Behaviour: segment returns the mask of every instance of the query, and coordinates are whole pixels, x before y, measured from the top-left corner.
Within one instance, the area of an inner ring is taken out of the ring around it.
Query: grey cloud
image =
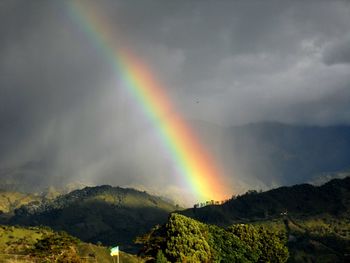
[[[340,123],[350,124],[348,101],[349,67],[350,4],[346,1],[105,1],[98,1],[98,10],[111,25],[115,39],[135,52],[149,67],[171,98],[178,111],[187,119],[199,119],[228,126],[260,121],[274,121],[328,125]],[[142,185],[155,188],[168,184],[177,189],[183,182],[173,176],[175,168],[170,155],[158,139],[157,130],[127,90],[119,81],[119,76],[111,67],[102,51],[94,45],[67,11],[67,1],[0,1],[0,57],[0,169],[8,177],[24,176],[24,180],[28,185],[40,179],[42,183],[80,181],[126,185]],[[87,4],[97,5],[97,1],[81,1]]]
[[[350,37],[346,37],[346,38],[338,40],[333,43],[325,50],[323,60],[324,58],[324,62],[328,65],[343,64],[349,64],[350,62]]]

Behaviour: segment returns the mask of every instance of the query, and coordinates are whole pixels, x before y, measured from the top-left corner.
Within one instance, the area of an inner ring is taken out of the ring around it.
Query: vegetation
[[[243,225],[235,225],[225,229],[212,225],[207,225],[181,215],[173,213],[165,225],[156,227],[148,234],[136,240],[144,245],[142,253],[152,257],[154,262],[225,262],[229,263],[240,262],[286,262],[288,257],[288,251],[284,244],[285,240],[275,233],[267,230],[263,226],[258,227]]]

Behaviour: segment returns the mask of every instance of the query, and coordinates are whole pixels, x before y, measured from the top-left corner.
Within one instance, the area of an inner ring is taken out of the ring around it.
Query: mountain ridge
[[[249,191],[245,194],[236,196],[221,205],[211,205],[200,208],[192,208],[181,211],[180,213],[206,223],[214,223],[220,225],[229,225],[235,223],[246,221],[266,220],[274,217],[278,217],[282,214],[286,212],[293,215],[303,216],[303,214],[311,216],[326,213],[336,216],[346,214],[350,214],[350,176],[343,179],[334,179],[320,186],[315,186],[308,184],[301,184],[288,187],[286,186],[281,187],[260,193],[254,190]],[[250,218],[250,220],[245,219]]]

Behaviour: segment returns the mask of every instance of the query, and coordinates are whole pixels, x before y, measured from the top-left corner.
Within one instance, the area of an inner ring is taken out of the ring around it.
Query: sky
[[[122,1],[102,0],[97,3],[89,1],[115,30],[113,38],[119,39],[144,62],[170,98],[176,109],[186,120],[200,120],[226,127],[266,121],[274,121],[292,124],[323,125],[350,124],[350,1],[211,1],[207,0],[179,1]],[[100,50],[86,37],[69,12],[67,1],[0,0],[0,175],[7,180],[19,178],[29,185],[41,186],[76,181],[92,184],[106,183],[124,186],[135,186],[153,191],[160,188],[167,193],[182,194],[181,182],[172,176],[171,157],[164,152],[153,150],[161,147],[153,126],[127,91],[121,86],[115,73]]]

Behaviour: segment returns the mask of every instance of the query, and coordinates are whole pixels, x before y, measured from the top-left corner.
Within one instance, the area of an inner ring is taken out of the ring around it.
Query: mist
[[[228,132],[231,128],[251,123],[278,122],[294,125],[325,126],[350,124],[350,3],[346,1],[201,1],[106,1],[98,1],[98,10],[116,30],[114,38],[119,38],[146,64],[167,93],[178,111],[196,132],[217,163],[224,168],[234,194],[250,189],[267,188],[287,182],[283,175],[253,176],[237,159],[254,166],[254,155],[242,155],[226,145],[234,143]],[[142,108],[123,86],[103,54],[84,34],[69,13],[65,1],[5,1],[0,2],[0,56],[0,176],[4,185],[19,184],[25,191],[42,189],[51,185],[59,187],[71,182],[78,182],[89,185],[106,184],[135,187],[176,199],[189,194],[182,179],[174,176],[176,168],[169,154],[158,138],[157,129],[147,117]],[[251,145],[250,153],[262,141]]]

